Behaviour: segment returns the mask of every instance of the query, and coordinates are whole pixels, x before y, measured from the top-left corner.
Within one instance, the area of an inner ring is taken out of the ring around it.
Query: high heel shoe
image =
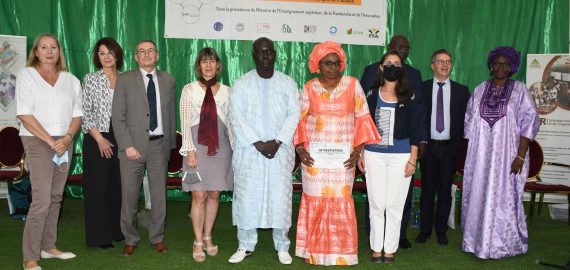
[[[208,246],[204,244],[204,249],[209,256],[214,256],[218,254],[218,247],[217,245],[208,247]],[[212,237],[210,236],[203,236],[203,240],[206,241],[212,241]]]
[[[194,261],[197,262],[204,262],[206,258],[206,256],[204,252],[202,251],[198,252],[193,252],[192,255]],[[195,249],[197,247],[203,247],[204,245],[202,242],[198,242],[194,241],[193,245],[193,249]],[[202,248],[199,249],[202,250]]]

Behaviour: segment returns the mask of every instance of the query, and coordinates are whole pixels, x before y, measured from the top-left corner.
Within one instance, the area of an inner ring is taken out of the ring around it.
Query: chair
[[[465,139],[461,139],[461,143],[459,156],[457,162],[456,169],[456,173],[454,183],[456,186],[456,191],[462,193],[462,187],[463,181],[456,178],[461,177],[462,179],[464,172],[464,168],[466,159],[468,144],[468,140]],[[457,221],[460,225],[461,223],[461,201],[462,197],[461,195],[457,204],[458,213],[457,216]]]
[[[28,174],[24,167],[25,159],[25,152],[19,134],[19,129],[12,126],[6,126],[0,130],[0,153],[0,181],[10,182],[19,180]],[[10,215],[14,211],[9,194],[8,188],[3,188],[0,192],[0,198],[5,198],[7,199]],[[8,187],[10,183],[6,184],[2,184]]]
[[[179,150],[182,145],[182,137],[181,133],[177,132],[176,135],[176,148],[171,150],[170,159],[168,163],[168,167],[167,188],[171,189],[180,188],[182,185],[182,176],[181,174],[183,166],[183,157],[180,155]]]
[[[6,126],[0,130],[0,141],[2,142],[0,145],[0,181],[15,181],[20,179],[26,175],[27,173],[24,167],[25,155],[24,149],[19,134],[19,129],[12,126]],[[17,170],[4,170],[7,169],[11,169],[13,168],[17,168]]]
[[[543,184],[540,176],[540,172],[543,165],[550,165],[570,169],[570,165],[551,162],[544,162],[544,155],[540,145],[536,140],[532,140],[529,145],[529,180],[526,182],[524,190],[531,194],[528,217],[529,219],[529,226],[532,225],[535,204],[536,202],[536,194],[539,193],[540,195],[538,207],[538,215],[540,215],[545,193],[558,194],[564,194],[568,196],[568,202],[570,205],[570,186],[562,185]],[[570,225],[570,218],[567,223]],[[570,215],[570,207],[569,209],[569,217]]]

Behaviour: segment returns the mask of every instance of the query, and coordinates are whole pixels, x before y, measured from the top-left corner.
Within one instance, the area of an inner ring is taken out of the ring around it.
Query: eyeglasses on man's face
[[[143,55],[147,54],[151,55],[156,53],[156,49],[152,48],[150,48],[146,50],[144,49],[138,49],[137,52],[138,54]]]
[[[452,60],[435,60],[431,63],[435,64],[444,65],[450,65],[452,64]]]

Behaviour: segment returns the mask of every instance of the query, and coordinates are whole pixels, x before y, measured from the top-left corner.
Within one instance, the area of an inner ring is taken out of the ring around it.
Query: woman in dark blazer
[[[416,165],[420,132],[419,126],[420,122],[419,104],[414,99],[413,91],[408,84],[402,60],[397,51],[390,51],[383,56],[379,68],[374,90],[368,91],[367,100],[373,120],[382,138],[382,142],[375,144],[367,144],[359,165],[362,171],[366,172],[367,185],[370,208],[370,221],[371,225],[370,240],[373,261],[379,263],[392,263],[399,244],[400,229],[403,210],[411,178],[416,169]]]

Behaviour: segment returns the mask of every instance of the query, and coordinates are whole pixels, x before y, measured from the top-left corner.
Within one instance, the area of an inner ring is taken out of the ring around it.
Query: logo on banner
[[[317,31],[317,26],[315,25],[304,25],[304,33],[316,33]]]
[[[529,68],[541,68],[541,66],[538,60],[536,59],[535,59],[530,63]]]
[[[281,33],[291,33],[292,31],[291,27],[287,24],[283,24],[282,27],[281,31],[283,32]]]
[[[336,26],[331,26],[329,29],[329,33],[332,35],[335,35],[336,34],[338,30]]]
[[[378,28],[374,27],[373,27],[369,29],[369,38],[379,38],[379,35],[378,35],[380,31]]]
[[[246,26],[242,23],[237,23],[236,26],[236,31],[240,32],[244,31],[245,27]]]
[[[353,28],[348,28],[346,32],[348,36],[349,35],[362,35],[365,33],[362,31],[353,30]]]
[[[271,31],[271,25],[268,23],[258,23],[257,26],[257,32],[260,33],[270,33]]]
[[[219,32],[220,31],[223,29],[223,24],[220,22],[216,22],[213,27],[214,27],[214,30]]]

